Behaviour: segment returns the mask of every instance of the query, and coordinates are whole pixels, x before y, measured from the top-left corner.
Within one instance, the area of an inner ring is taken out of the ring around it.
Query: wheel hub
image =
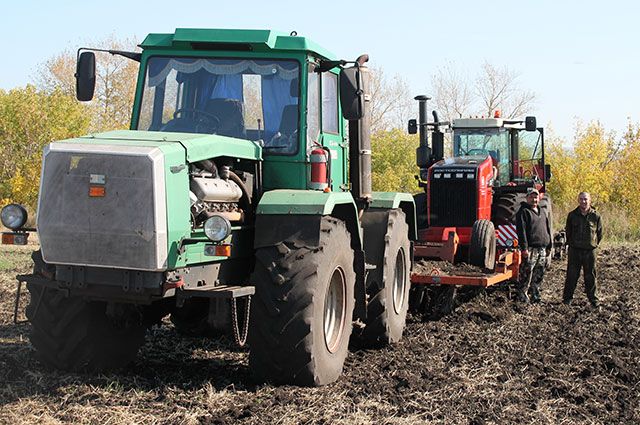
[[[328,350],[332,353],[336,352],[340,344],[345,321],[346,301],[346,283],[344,273],[339,267],[333,271],[327,292],[324,305],[324,314],[323,322],[325,343]]]

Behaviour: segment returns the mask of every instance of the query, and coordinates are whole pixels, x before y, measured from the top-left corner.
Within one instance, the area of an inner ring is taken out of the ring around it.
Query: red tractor
[[[420,133],[420,145],[417,149],[417,164],[420,168],[419,181],[425,192],[415,196],[420,239],[415,243],[414,254],[416,258],[433,258],[466,263],[482,268],[486,273],[477,276],[415,275],[411,278],[414,284],[463,285],[488,286],[502,281],[517,279],[520,261],[515,223],[515,215],[529,188],[535,187],[541,194],[540,206],[551,216],[551,201],[545,190],[551,175],[550,166],[544,162],[544,129],[537,127],[535,117],[528,117],[524,120],[502,119],[497,111],[493,118],[467,118],[455,119],[451,122],[440,122],[434,110],[434,122],[427,122],[427,96],[419,96],[419,120],[409,121],[409,134]],[[453,156],[444,159],[444,138],[443,127],[451,127]],[[432,137],[432,146],[429,145],[429,133]]]

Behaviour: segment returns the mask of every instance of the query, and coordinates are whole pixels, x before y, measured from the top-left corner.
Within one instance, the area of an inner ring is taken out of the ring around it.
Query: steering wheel
[[[472,156],[484,156],[489,155],[489,154],[488,150],[484,149],[471,149],[465,153],[467,154],[465,155]]]
[[[216,115],[199,109],[191,108],[178,108],[173,115],[173,119],[166,124],[161,130],[166,131],[174,130],[213,134],[217,132],[220,127],[220,120]]]

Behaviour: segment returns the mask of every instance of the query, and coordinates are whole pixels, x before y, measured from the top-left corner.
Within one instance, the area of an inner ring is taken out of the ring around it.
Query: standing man
[[[518,242],[523,260],[523,265],[520,279],[517,285],[517,299],[522,302],[528,302],[537,303],[541,301],[540,291],[546,267],[546,256],[550,255],[551,243],[551,226],[547,212],[539,208],[539,191],[535,188],[529,188],[526,197],[526,202],[522,202],[516,216],[516,226],[518,237]]]
[[[567,243],[569,247],[566,279],[563,294],[563,302],[567,305],[571,304],[581,269],[584,270],[585,293],[592,306],[597,308],[599,303],[596,293],[596,249],[602,239],[602,225],[600,216],[591,205],[591,195],[587,192],[581,192],[578,197],[579,206],[568,214],[565,228]]]

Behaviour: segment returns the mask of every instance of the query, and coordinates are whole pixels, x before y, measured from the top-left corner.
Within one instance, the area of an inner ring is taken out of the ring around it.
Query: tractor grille
[[[108,267],[157,271],[166,267],[167,245],[164,157],[158,148],[137,146],[106,146],[83,144],[52,143],[45,151],[38,210],[37,225],[44,260],[49,263],[85,266]],[[89,189],[97,186],[99,190],[97,196]]]
[[[430,192],[431,200],[431,206],[430,225],[440,227],[450,226],[471,227],[476,219],[477,203],[476,179],[469,179],[441,178],[432,180]]]

